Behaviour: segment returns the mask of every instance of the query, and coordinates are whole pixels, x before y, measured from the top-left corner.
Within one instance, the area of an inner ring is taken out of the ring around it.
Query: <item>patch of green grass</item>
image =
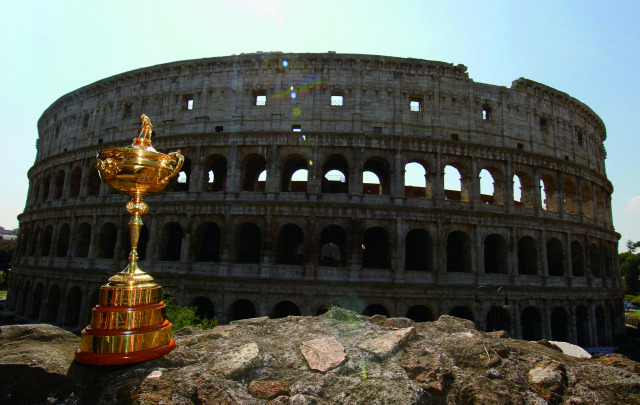
[[[629,311],[631,312],[626,312],[625,315],[628,316],[634,316],[640,318],[640,311]]]

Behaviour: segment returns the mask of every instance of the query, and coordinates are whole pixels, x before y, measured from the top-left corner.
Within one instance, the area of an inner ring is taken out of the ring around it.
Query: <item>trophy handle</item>
[[[158,184],[166,184],[172,178],[178,174],[183,164],[184,160],[184,156],[182,156],[179,150],[176,152],[172,152],[166,155],[161,164],[167,166],[172,159],[176,159],[178,160],[176,164],[175,168],[172,173],[162,178],[158,179]]]

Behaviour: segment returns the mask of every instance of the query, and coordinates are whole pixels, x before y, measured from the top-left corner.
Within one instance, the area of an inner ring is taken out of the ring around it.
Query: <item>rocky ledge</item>
[[[80,338],[56,327],[42,324],[3,326],[0,335],[0,403],[95,404],[465,404],[622,404],[640,403],[640,365],[618,354],[581,358],[564,354],[559,347],[549,342],[529,342],[512,339],[504,332],[485,333],[476,330],[472,322],[444,315],[437,322],[415,323],[407,318],[364,317],[340,308],[335,308],[319,317],[256,318],[238,321],[209,330],[186,328],[175,333],[177,348],[164,357],[135,365],[112,367],[90,367],[72,361]]]

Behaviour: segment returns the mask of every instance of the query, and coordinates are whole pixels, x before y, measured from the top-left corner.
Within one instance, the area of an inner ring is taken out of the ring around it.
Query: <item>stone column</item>
[[[545,299],[543,302],[542,326],[543,330],[543,338],[548,340],[552,340],[551,316],[551,310],[550,305],[551,305],[549,300]]]
[[[98,221],[98,216],[93,214],[93,218],[91,228],[90,244],[87,259],[91,259],[95,258],[95,254],[97,247],[98,225],[97,227]]]

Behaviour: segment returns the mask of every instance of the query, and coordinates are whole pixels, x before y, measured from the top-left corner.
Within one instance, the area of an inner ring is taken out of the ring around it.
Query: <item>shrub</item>
[[[165,294],[163,297],[163,301],[166,307],[166,318],[172,323],[172,327],[174,332],[182,328],[190,326],[196,327],[201,330],[210,329],[218,325],[218,322],[216,318],[212,318],[200,317],[196,315],[197,308],[188,306],[180,307],[174,297]]]

